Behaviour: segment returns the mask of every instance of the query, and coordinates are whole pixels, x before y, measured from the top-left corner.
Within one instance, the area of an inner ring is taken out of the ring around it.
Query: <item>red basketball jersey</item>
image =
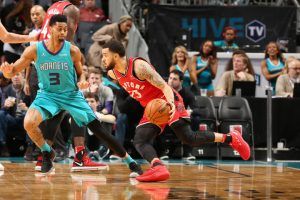
[[[130,95],[133,98],[140,102],[140,103],[144,108],[147,104],[147,103],[156,98],[164,98],[164,95],[162,91],[147,81],[146,80],[144,81],[140,80],[133,75],[133,64],[134,60],[138,59],[142,59],[140,58],[129,58],[128,62],[128,66],[126,74],[122,74],[116,70],[113,70],[114,73],[119,83]]]
[[[64,10],[67,6],[72,5],[70,2],[60,1],[55,3],[47,10],[47,12],[45,18],[43,22],[42,28],[41,31],[39,38],[40,41],[43,40],[49,39],[50,33],[49,26],[49,22],[52,16],[58,14],[63,14]]]

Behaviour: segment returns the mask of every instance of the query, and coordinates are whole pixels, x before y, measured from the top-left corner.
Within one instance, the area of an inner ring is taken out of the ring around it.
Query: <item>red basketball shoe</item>
[[[160,164],[155,166],[152,165],[150,169],[145,172],[141,175],[136,177],[136,181],[137,180],[141,182],[151,182],[164,181],[170,178],[170,174],[168,170],[165,165],[162,164],[161,161],[157,161],[155,162],[160,162]]]
[[[242,158],[242,159],[247,160],[250,158],[250,148],[247,142],[243,139],[241,133],[236,130],[229,132],[230,136],[231,134],[232,139],[231,143],[229,145],[235,150],[239,153]]]
[[[35,167],[35,171],[39,171],[40,172],[41,171],[42,161],[42,156],[40,153],[37,158],[37,161]]]
[[[80,148],[79,152],[78,150],[74,158],[73,166],[72,166],[71,170],[72,172],[77,171],[84,171],[89,170],[87,171],[98,170],[102,170],[107,168],[108,167],[106,164],[93,162],[88,156],[84,148]],[[76,150],[78,149],[76,146]]]

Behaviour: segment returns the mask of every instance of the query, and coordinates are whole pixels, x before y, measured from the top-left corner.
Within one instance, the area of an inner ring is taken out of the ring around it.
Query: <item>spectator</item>
[[[205,40],[201,46],[199,53],[192,58],[192,65],[193,71],[196,71],[198,86],[201,89],[207,89],[207,95],[209,96],[213,96],[214,94],[214,88],[212,84],[212,80],[214,79],[217,72],[218,64],[218,60],[216,56],[216,50],[212,41],[210,40]]]
[[[239,47],[234,41],[237,36],[236,29],[232,28],[234,27],[226,26],[228,27],[225,27],[222,33],[224,40],[216,41],[214,41],[214,45],[218,48],[218,50],[222,51],[226,51],[231,52],[235,50],[239,49]]]
[[[102,9],[97,7],[96,4],[95,0],[84,0],[84,5],[81,9],[80,7],[80,21],[85,22],[100,22],[106,19],[106,17],[103,10]]]
[[[275,42],[269,42],[266,47],[265,52],[265,58],[261,63],[261,69],[262,73],[264,76],[269,82],[270,86],[272,86],[273,90],[274,93],[275,91],[277,78],[282,74],[286,73],[285,72],[284,64],[285,60],[281,52],[277,43]]]
[[[244,51],[239,50],[235,52],[234,52],[232,56],[232,60],[229,61],[226,70],[222,75],[219,81],[218,82],[215,93],[216,96],[223,96],[228,95],[226,96],[231,96],[232,94],[233,81],[254,81],[254,72],[253,67],[249,58]]]
[[[291,97],[293,97],[293,93],[294,83],[299,83],[300,81],[300,61],[299,61],[294,57],[290,57],[286,60],[285,67],[287,71],[287,74],[283,74],[278,77],[276,85],[276,96]]]
[[[5,98],[4,95],[4,94],[8,87],[11,81],[9,80],[11,79],[6,79],[1,71],[0,72],[0,106],[3,107]]]
[[[88,81],[90,85],[88,91],[92,93],[96,93],[98,95],[100,104],[99,103],[98,110],[99,111],[104,114],[112,114],[113,102],[114,95],[113,94],[112,89],[102,84],[102,75],[99,69],[93,69],[95,70],[90,70],[89,73]]]
[[[128,33],[130,30],[132,26],[132,19],[130,16],[126,15],[121,17],[117,23],[106,25],[101,28],[96,32],[93,34],[92,38],[94,42],[89,49],[87,61],[90,65],[94,65],[96,67],[100,67],[104,72],[106,71],[104,67],[102,67],[102,45],[105,45],[104,44],[112,39],[120,41],[125,46],[123,47],[127,48],[128,42]]]
[[[101,122],[104,127],[112,133],[112,127],[116,120],[115,116],[108,114],[106,115],[101,113],[97,111],[97,107],[99,106],[99,98],[97,94],[88,92],[84,94],[86,100],[98,118]],[[100,143],[98,139],[94,136],[92,132],[88,129],[88,134],[86,134],[86,143],[90,150],[94,150],[89,153],[89,156],[93,159],[99,160],[104,158],[105,157],[109,154],[109,150],[106,146],[100,145]]]
[[[182,87],[190,87],[191,85],[191,80],[193,84],[197,84],[197,79],[195,71],[191,66],[191,61],[188,55],[188,53],[185,47],[183,46],[177,46],[174,50],[172,56],[172,65],[170,68],[170,72],[174,70],[178,70],[182,72],[184,74]]]
[[[6,138],[9,132],[16,129],[25,132],[23,125],[23,121],[27,110],[30,104],[30,97],[25,95],[23,91],[24,79],[22,73],[17,73],[12,79],[12,84],[10,84],[4,94],[5,99],[4,104],[0,112],[0,137],[1,147],[5,148],[0,150],[2,150],[2,156],[8,155],[5,147],[6,145]],[[24,137],[25,139],[25,134]]]

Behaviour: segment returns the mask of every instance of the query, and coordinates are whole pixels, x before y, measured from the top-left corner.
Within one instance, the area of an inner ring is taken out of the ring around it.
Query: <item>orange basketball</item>
[[[154,99],[148,103],[145,109],[145,112],[146,116],[152,124],[153,123],[159,125],[167,123],[169,120],[170,115],[169,113],[171,109],[171,108],[165,100],[157,98],[158,99]]]

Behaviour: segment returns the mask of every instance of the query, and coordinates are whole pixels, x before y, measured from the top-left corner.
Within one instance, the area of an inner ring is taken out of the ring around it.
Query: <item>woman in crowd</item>
[[[197,77],[198,87],[201,89],[207,89],[207,95],[209,96],[213,96],[214,94],[214,88],[212,82],[216,75],[218,66],[218,60],[216,56],[216,49],[212,41],[211,40],[207,40],[205,41],[204,41],[200,49],[199,54],[193,56],[192,61],[192,68],[196,73]]]
[[[172,55],[172,65],[170,68],[170,72],[174,70],[178,70],[182,72],[184,75],[183,83],[183,87],[189,87],[191,86],[191,82],[196,85],[197,84],[197,80],[195,71],[191,66],[190,57],[189,59],[188,53],[185,47],[183,46],[177,46],[174,50],[173,54]]]
[[[277,43],[275,42],[269,42],[266,47],[265,52],[265,58],[261,63],[261,69],[262,73],[264,76],[269,82],[270,86],[274,87],[273,88],[273,91],[275,91],[277,78],[286,71],[284,67],[284,64],[285,60],[283,56]]]

